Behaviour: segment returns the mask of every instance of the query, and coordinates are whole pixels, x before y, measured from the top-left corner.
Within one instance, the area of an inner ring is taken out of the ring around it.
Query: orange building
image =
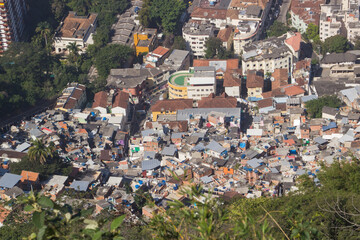
[[[134,34],[134,44],[137,56],[142,53],[148,53],[153,50],[156,43],[156,39],[157,31],[156,29],[149,28],[145,28],[143,32]]]

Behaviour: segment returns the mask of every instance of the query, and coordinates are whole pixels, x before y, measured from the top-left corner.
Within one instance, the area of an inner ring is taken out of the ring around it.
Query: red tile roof
[[[192,108],[193,106],[193,100],[191,99],[168,99],[166,100],[160,100],[155,103],[151,108],[151,112],[155,112],[172,111],[182,110],[188,108]]]
[[[260,72],[253,70],[249,70],[247,73],[246,87],[249,88],[262,88],[264,85],[264,77],[262,72]]]
[[[309,58],[310,59],[306,59],[296,62],[295,69],[295,70],[308,69],[310,68],[311,64],[311,59]]]
[[[154,50],[151,52],[154,54],[162,56],[166,55],[169,51],[169,49],[161,46],[158,47]]]
[[[107,99],[108,95],[107,92],[103,91],[99,92],[97,92],[94,97],[94,101],[92,107],[92,108],[101,107],[106,108],[107,106]]]
[[[195,18],[214,19],[226,19],[226,15],[227,11],[226,9],[217,9],[201,8],[197,7],[191,14],[191,18]]]
[[[226,87],[230,87],[241,86],[241,70],[239,69],[235,69],[237,70],[227,70],[224,75],[224,79],[223,86]]]
[[[77,16],[75,12],[69,12],[68,16],[66,17],[60,30],[57,36],[61,37],[70,38],[82,38],[85,36],[80,32],[87,32],[91,26],[91,25],[95,25],[95,24],[97,20],[97,14],[93,13],[87,16]]]
[[[294,96],[302,94],[306,93],[304,92],[306,91],[302,88],[298,86],[289,86],[291,87],[286,87],[285,90],[285,94],[289,96]]]
[[[238,69],[239,61],[238,59],[229,59],[225,60],[215,59],[194,59],[193,64],[194,67],[207,66],[211,65],[210,64],[210,62],[219,61],[226,61],[226,68],[228,68],[223,70]]]
[[[295,52],[298,52],[300,49],[301,38],[301,34],[298,32],[296,33],[295,34],[295,35],[285,40],[285,42],[293,48]]]
[[[8,210],[2,206],[0,206],[0,223],[4,223],[4,222],[9,214],[12,212]]]
[[[234,97],[229,97],[224,93],[220,96],[214,96],[216,95],[212,93],[207,97],[202,97],[200,101],[198,101],[198,108],[236,108],[237,106],[237,99]]]
[[[312,23],[319,25],[320,16],[321,12],[321,8],[320,5],[325,4],[325,0],[316,0],[318,1],[310,0],[292,0],[291,3],[290,10],[307,24]]]
[[[144,67],[147,68],[155,68],[153,65],[149,64],[148,64]]]
[[[228,41],[230,37],[232,32],[232,28],[231,27],[227,27],[223,29],[221,29],[218,33],[217,38],[218,38],[223,42],[228,42]]]
[[[272,85],[272,90],[273,90],[280,87],[288,84],[288,70],[285,68],[281,68],[283,69],[275,69],[273,73],[272,72],[272,77],[274,78],[271,85]]]
[[[21,179],[22,182],[26,181],[25,180],[33,182],[36,182],[37,181],[39,177],[39,173],[28,171],[23,170],[21,173],[22,178]]]
[[[266,98],[268,99],[264,99],[260,100],[257,102],[258,106],[259,109],[267,107],[273,106],[273,99],[271,98]]]
[[[117,107],[121,107],[122,108],[127,109],[127,108],[129,101],[129,93],[122,91],[118,91],[115,96],[115,97],[114,101],[112,105],[113,108]]]

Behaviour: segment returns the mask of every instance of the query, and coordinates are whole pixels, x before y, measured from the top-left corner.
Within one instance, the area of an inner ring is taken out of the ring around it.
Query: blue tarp
[[[325,126],[322,127],[322,130],[325,131],[329,130],[333,128],[337,128],[337,126],[336,122],[330,122],[329,125]]]

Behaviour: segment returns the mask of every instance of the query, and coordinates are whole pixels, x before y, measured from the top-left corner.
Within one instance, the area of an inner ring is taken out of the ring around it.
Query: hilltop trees
[[[146,0],[143,5],[139,13],[139,16],[141,24],[146,27],[157,27],[162,29],[168,33],[174,33],[181,28],[181,24],[179,24],[180,18],[186,8],[184,1],[178,0]]]
[[[321,118],[322,116],[322,108],[325,106],[336,108],[340,107],[341,103],[340,99],[339,99],[335,96],[323,96],[318,99],[312,100],[308,102],[307,102],[305,106],[308,113],[311,118]]]
[[[347,38],[341,35],[336,35],[326,39],[322,45],[322,50],[323,54],[330,53],[341,53],[345,52],[350,49],[350,46],[348,41]]]

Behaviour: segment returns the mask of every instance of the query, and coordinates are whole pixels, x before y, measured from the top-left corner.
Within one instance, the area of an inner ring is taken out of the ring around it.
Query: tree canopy
[[[308,102],[305,104],[306,110],[311,118],[321,118],[322,116],[322,108],[325,106],[336,108],[340,107],[341,105],[341,101],[336,96],[332,95],[333,96],[325,96],[321,97],[318,99],[312,100]]]
[[[278,37],[286,33],[291,29],[283,23],[278,21],[274,21],[274,23],[272,24],[267,32],[267,36],[270,37]]]
[[[127,232],[131,232],[131,239],[292,239],[356,239],[359,235],[360,183],[360,161],[350,153],[346,153],[329,165],[321,164],[321,170],[315,175],[302,175],[296,179],[298,191],[290,192],[287,196],[270,198],[262,197],[254,199],[242,198],[232,198],[228,203],[207,193],[200,185],[193,185],[181,191],[187,196],[186,201],[177,201],[169,202],[166,209],[156,206],[151,198],[146,197],[143,191],[137,191],[137,203],[140,208],[145,204],[150,208],[155,209],[153,218],[140,226],[124,226]],[[51,238],[55,235],[62,239],[92,239],[96,233],[102,239],[117,239],[124,236],[125,232],[121,230],[125,216],[120,217],[114,212],[94,218],[92,208],[86,210],[81,207],[73,208],[67,205],[59,206],[47,197],[30,193],[14,205],[18,211],[10,218],[0,230],[0,236],[6,236],[12,232],[17,232],[13,236],[24,237],[32,236],[41,239]],[[14,216],[29,219],[21,225],[12,224]],[[321,184],[315,184],[315,179]],[[149,200],[146,204],[144,199]]]
[[[181,28],[180,19],[182,15],[186,9],[186,4],[181,0],[146,0],[143,5],[139,13],[139,18],[142,25],[146,27],[157,27],[163,30],[168,33],[176,33]]]
[[[105,79],[108,75],[110,71],[110,69],[117,68],[122,68],[127,61],[128,63],[129,57],[134,56],[134,50],[124,45],[116,44],[110,44],[100,49],[96,56],[95,57],[95,65],[98,71],[98,73],[100,77]]]
[[[226,59],[234,57],[232,51],[228,50],[223,46],[221,41],[219,38],[211,37],[207,39],[207,40],[205,43],[205,49],[206,47],[205,54],[205,58],[211,59],[212,58]]]
[[[319,43],[320,42],[319,31],[319,27],[316,25],[312,23],[310,23],[307,28],[306,33],[307,38],[311,40],[315,43]]]
[[[345,37],[341,35],[336,35],[325,39],[325,40],[322,45],[322,50],[323,54],[330,53],[341,53],[345,52],[350,49],[350,45],[346,37]]]

